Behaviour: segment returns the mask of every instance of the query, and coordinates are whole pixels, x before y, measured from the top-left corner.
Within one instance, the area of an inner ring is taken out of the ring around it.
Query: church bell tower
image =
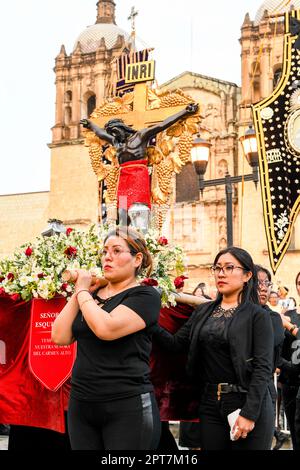
[[[113,59],[121,54],[130,35],[116,25],[115,16],[115,2],[111,0],[99,0],[96,5],[97,9],[96,22],[84,30],[75,41],[73,51],[68,55],[63,44],[55,60],[55,82],[56,88],[55,123],[52,129],[51,158],[51,180],[49,217],[63,220],[65,223],[83,225],[98,221],[98,195],[99,187],[97,179],[91,168],[87,148],[85,148],[80,119],[89,117],[96,106],[101,104],[107,93],[110,84],[112,63]],[[81,5],[84,9],[84,0]]]
[[[113,0],[105,0],[103,1],[99,0],[97,4],[97,18],[96,23],[111,23],[116,24],[115,19],[115,4]]]

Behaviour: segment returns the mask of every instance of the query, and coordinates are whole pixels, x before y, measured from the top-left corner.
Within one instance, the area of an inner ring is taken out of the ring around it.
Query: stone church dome
[[[130,34],[125,31],[116,25],[112,23],[97,23],[87,28],[80,34],[75,42],[74,49],[75,49],[79,41],[81,45],[81,49],[83,53],[88,53],[95,52],[100,45],[101,39],[104,38],[107,49],[112,49],[116,42],[119,35],[123,37],[126,43],[130,38]],[[147,47],[147,46],[143,41],[136,37],[135,40],[135,47],[137,50],[141,50]]]
[[[82,53],[91,53],[96,51],[99,47],[102,39],[103,39],[108,50],[112,49],[115,45],[119,36],[122,36],[127,44],[133,41],[131,35],[116,25],[115,16],[115,4],[114,0],[98,0],[97,5],[97,18],[95,24],[86,28],[78,37],[74,46],[74,51],[76,48],[79,41],[80,43]],[[148,47],[145,43],[135,36],[134,39],[134,44],[132,44],[134,50],[141,50]],[[136,16],[138,12],[134,12]]]
[[[129,40],[130,35],[125,31],[116,25],[111,23],[100,23],[90,26],[81,33],[74,44],[74,50],[78,42],[80,42],[82,51],[84,53],[88,53],[95,52],[98,48],[100,44],[101,39],[104,38],[107,49],[112,49],[116,42],[119,35],[123,36],[125,41]]]
[[[265,0],[260,7],[257,12],[255,17],[254,24],[258,25],[262,18],[265,10],[266,10],[270,13],[279,13],[279,12],[283,13],[289,10],[293,5],[293,9],[300,9],[300,0],[292,0],[289,4],[285,6],[280,6],[284,4],[282,0]]]

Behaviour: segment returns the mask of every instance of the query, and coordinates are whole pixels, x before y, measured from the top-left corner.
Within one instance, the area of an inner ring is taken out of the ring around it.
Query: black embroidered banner
[[[271,267],[274,274],[278,268],[289,246],[294,224],[300,208],[300,58],[300,52],[297,48],[300,44],[299,38],[300,28],[300,10],[286,13],[285,23],[284,54],[282,76],[272,95],[253,106],[253,117],[258,143],[261,189],[266,233]]]

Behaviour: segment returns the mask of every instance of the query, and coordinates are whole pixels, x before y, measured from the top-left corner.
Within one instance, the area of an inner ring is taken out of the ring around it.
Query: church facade
[[[65,225],[82,228],[99,221],[102,209],[98,181],[93,172],[79,121],[90,114],[112,91],[113,64],[130,40],[130,35],[117,26],[115,20],[116,3],[112,0],[98,0],[96,24],[85,29],[79,36],[73,51],[68,56],[63,45],[55,61],[56,91],[56,110],[55,121],[52,131],[52,141],[49,145],[51,153],[51,177],[50,192],[0,196],[0,218],[7,221],[0,228],[0,256],[10,254],[17,246],[34,238],[46,227],[48,218],[61,219]],[[251,104],[269,95],[273,90],[281,74],[284,26],[282,17],[275,18],[272,14],[282,2],[271,0],[265,0],[252,21],[247,13],[241,28],[241,87],[229,82],[195,73],[185,72],[160,86],[161,91],[180,89],[201,104],[202,121],[201,126],[203,137],[209,138],[212,145],[205,179],[220,178],[226,174],[237,175],[251,173],[251,169],[243,155],[239,140],[251,122]],[[221,186],[205,188],[202,195],[199,191],[197,176],[191,164],[187,164],[181,174],[177,175],[173,199],[164,228],[164,235],[185,249],[189,262],[189,276],[188,287],[192,287],[201,280],[212,286],[209,268],[216,253],[227,245],[225,188]],[[234,185],[233,202],[234,244],[243,247],[251,253],[256,263],[269,267],[263,220],[260,190],[253,182]],[[276,280],[293,289],[294,278],[299,269],[298,258],[300,247],[300,224],[298,220],[289,250],[276,275]],[[24,222],[21,230],[14,229],[20,221]],[[300,1],[294,0],[294,8],[300,8]]]

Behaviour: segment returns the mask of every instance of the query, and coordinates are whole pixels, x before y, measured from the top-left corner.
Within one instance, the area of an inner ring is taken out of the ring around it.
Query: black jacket
[[[285,336],[280,359],[278,366],[281,370],[281,372],[278,381],[289,386],[300,386],[300,368],[299,359],[300,359],[298,346],[300,337],[300,329],[298,332],[297,337],[293,336],[287,329],[285,332]],[[291,322],[299,327],[300,327],[300,316],[295,309],[284,313],[291,318]]]
[[[243,417],[256,421],[260,414],[261,405],[272,376],[273,362],[274,335],[270,317],[261,307],[250,302],[244,302],[236,311],[228,330],[228,337],[233,365],[238,379],[238,385],[248,390],[246,401],[240,413]],[[199,366],[198,362],[199,352],[199,333],[205,322],[216,306],[216,302],[209,302],[198,307],[183,327],[174,335],[159,327],[154,333],[154,337],[157,342],[169,350],[174,351],[188,351],[187,371],[189,375],[195,378],[199,378]]]
[[[276,312],[272,310],[269,306],[265,305],[261,307],[270,315],[273,328],[274,338],[274,344],[273,373],[279,365],[281,354],[282,347],[285,336],[285,332],[280,315]]]
[[[272,324],[274,336],[273,359],[273,373],[275,373],[276,368],[280,366],[281,362],[281,356],[282,348],[285,336],[284,329],[280,315],[276,312],[270,309],[270,307],[266,305],[262,306],[262,307],[270,317]],[[269,387],[270,392],[274,406],[276,406],[277,392],[274,382],[274,378],[271,376]]]

